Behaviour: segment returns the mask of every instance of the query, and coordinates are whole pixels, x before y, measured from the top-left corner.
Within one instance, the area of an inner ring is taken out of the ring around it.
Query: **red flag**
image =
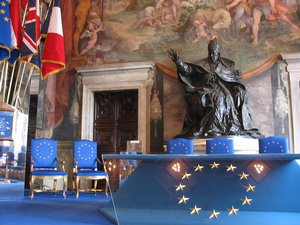
[[[28,4],[28,0],[20,0],[21,2],[21,6],[22,10],[26,10],[26,8]]]
[[[42,57],[42,78],[45,78],[53,74],[55,74],[65,69],[65,56],[64,41],[62,25],[61,13],[60,0],[53,0],[54,4],[51,6],[48,16],[50,16],[49,24],[48,26],[46,38],[44,46],[44,51]]]
[[[11,0],[10,6],[11,24],[12,28],[11,41],[12,42],[11,55],[9,59],[8,60],[11,64],[15,62],[15,61],[19,56],[19,54],[22,42],[22,33],[21,8],[19,2],[19,0]]]

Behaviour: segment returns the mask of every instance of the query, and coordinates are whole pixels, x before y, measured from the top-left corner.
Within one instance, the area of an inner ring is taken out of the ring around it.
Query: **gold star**
[[[5,22],[9,21],[9,18],[8,17],[4,17],[4,21],[7,21]]]
[[[185,203],[186,205],[186,203],[189,199],[190,198],[186,198],[184,195],[180,198],[178,198],[179,200],[178,204]]]
[[[252,200],[253,199],[248,199],[245,195],[245,198],[240,200],[242,201],[242,205],[246,205],[244,204],[250,205],[250,204]]]
[[[246,190],[246,192],[252,191],[253,193],[254,191],[255,186],[253,186],[250,184],[247,186],[245,186]]]
[[[193,171],[203,171],[201,170],[205,167],[203,166],[202,166],[198,164],[198,165],[194,167],[196,169]]]
[[[180,190],[183,191],[183,190],[186,186],[187,185],[182,185],[180,182],[180,184],[176,186],[176,191]]]
[[[211,169],[217,169],[218,168],[220,164],[219,163],[213,162],[212,164],[208,164],[211,166]]]
[[[1,9],[0,12],[1,14],[5,14],[5,10]]]
[[[249,174],[247,174],[243,172],[242,174],[239,174],[240,178],[240,180],[244,179],[248,179]]]
[[[1,2],[1,4],[4,8],[6,5],[6,3],[5,2]]]
[[[233,215],[233,214],[237,215],[237,211],[239,211],[239,209],[235,208],[232,206],[231,208],[227,209],[228,211],[228,215]]]
[[[190,214],[194,214],[195,213],[199,214],[199,212],[201,209],[202,208],[198,208],[195,204],[194,208],[190,208],[191,212]]]
[[[188,178],[192,175],[190,173],[189,175],[186,171],[185,173],[182,177],[181,179],[190,179]]]
[[[211,213],[210,211],[210,215],[209,219],[216,218],[218,219],[218,214],[219,216],[220,212],[216,212],[214,209]]]
[[[228,166],[226,166],[227,170],[227,171],[231,171],[234,172],[234,170],[238,167],[236,167],[231,164]]]

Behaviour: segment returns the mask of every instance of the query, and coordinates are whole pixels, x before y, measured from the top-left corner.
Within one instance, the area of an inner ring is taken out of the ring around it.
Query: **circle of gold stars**
[[[229,216],[238,214],[239,208],[234,207],[236,206],[232,206],[226,209],[228,217]],[[209,213],[209,219],[218,219],[218,217],[221,213],[222,212],[215,210],[217,209],[212,209]],[[190,209],[190,213],[191,215],[196,214],[200,214],[200,211],[203,209],[195,204],[193,207],[189,208]],[[182,196],[178,198],[178,204],[188,204],[189,199],[190,200],[188,196],[182,195]],[[251,199],[246,196],[244,196],[244,197],[240,199],[241,203],[241,205],[251,205],[252,200],[254,199]],[[179,184],[175,186],[176,193],[177,192],[184,192],[184,191],[187,186],[184,184],[180,182]],[[254,192],[256,187],[255,186],[248,183],[244,188],[246,193],[253,192]],[[213,162],[209,164],[209,169],[213,170],[217,170],[220,168],[221,164],[216,162]],[[237,168],[237,167],[232,164],[230,164],[225,166],[226,168],[226,172],[232,172],[234,173]],[[247,181],[248,180],[249,174],[243,172],[239,174],[238,175],[239,179]],[[194,172],[202,172],[205,167],[205,166],[198,164],[194,167]],[[187,172],[185,172],[181,178],[182,182],[184,180],[188,180],[191,178],[192,174]]]
[[[36,151],[36,155],[39,159],[43,160],[47,160],[51,158],[49,157],[52,157],[54,153],[54,149],[52,145],[49,143],[45,141],[44,142],[40,142],[37,146],[35,150]],[[46,152],[47,153],[45,156],[45,152],[44,150],[46,149],[50,149],[50,153],[49,155],[47,150]],[[44,147],[45,145],[46,147],[46,148]]]

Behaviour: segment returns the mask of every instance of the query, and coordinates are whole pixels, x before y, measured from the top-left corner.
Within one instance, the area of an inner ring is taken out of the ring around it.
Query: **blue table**
[[[300,225],[300,154],[276,154],[244,155],[130,155],[104,154],[103,161],[124,161],[134,162],[135,170],[116,192],[112,193],[111,203],[99,211],[117,224],[124,225],[198,225],[206,224],[215,225]]]

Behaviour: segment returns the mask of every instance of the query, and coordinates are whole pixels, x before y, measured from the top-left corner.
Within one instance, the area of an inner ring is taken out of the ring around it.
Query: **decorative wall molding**
[[[281,54],[284,61],[285,60],[287,64],[287,70],[289,73],[289,81],[290,107],[291,127],[290,133],[291,135],[290,141],[290,146],[292,150],[293,153],[300,153],[300,138],[299,140],[300,134],[300,101],[299,103],[300,91],[300,52],[296,53],[285,53]]]

